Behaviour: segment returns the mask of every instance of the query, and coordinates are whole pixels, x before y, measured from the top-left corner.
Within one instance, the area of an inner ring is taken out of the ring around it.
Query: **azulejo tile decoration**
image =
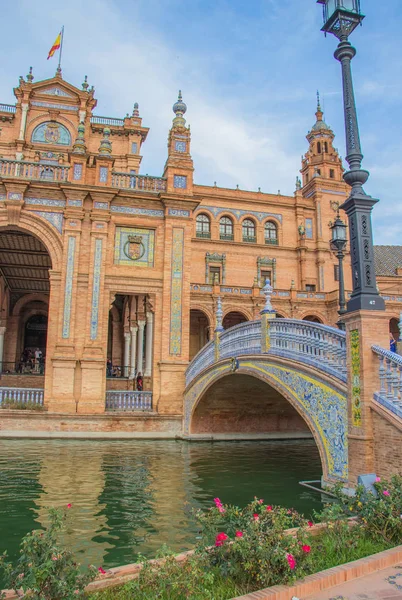
[[[92,301],[90,335],[91,340],[96,340],[98,333],[99,304],[100,298],[100,279],[101,273],[102,251],[103,240],[98,237],[95,241],[95,248],[94,261],[93,278]]]
[[[72,298],[73,276],[74,268],[75,250],[76,238],[73,236],[69,236],[68,240],[67,259],[67,264],[65,286],[64,306],[63,315],[63,322],[62,337],[67,340],[70,336],[70,324],[71,310]]]
[[[58,200],[42,198],[25,198],[25,203],[29,205],[40,205],[44,206],[61,207],[65,207],[65,201],[63,200]]]
[[[207,210],[212,213],[216,218],[219,214],[224,213],[230,214],[234,216],[236,220],[239,220],[242,216],[247,215],[251,215],[256,217],[260,222],[267,218],[271,217],[277,220],[282,224],[282,215],[280,214],[263,212],[251,211],[239,210],[222,207],[215,207],[206,205],[202,205],[197,208],[197,211],[203,210]]]
[[[23,196],[21,193],[9,192],[8,195],[8,199],[11,200],[22,200]]]
[[[62,233],[63,218],[63,214],[61,213],[50,212],[42,211],[38,211],[34,210],[35,211],[31,211],[49,222],[50,224],[54,226],[59,233]]]
[[[305,227],[306,239],[313,239],[313,222],[311,218],[306,218],[305,221]]]
[[[64,97],[73,98],[75,97],[71,95],[61,88],[57,87],[53,87],[51,88],[47,88],[42,90],[41,89],[39,93],[49,95],[61,96]]]
[[[106,202],[95,201],[94,204],[94,208],[105,210],[109,209],[108,208],[108,203]]]
[[[36,143],[68,146],[71,145],[71,136],[67,128],[63,125],[56,122],[51,121],[42,123],[35,128],[32,134],[32,142]]]
[[[321,448],[321,455],[325,462],[326,471],[330,479],[341,481],[346,481],[348,477],[347,399],[345,394],[321,381],[297,370],[276,365],[268,359],[258,360],[239,359],[239,370],[263,379],[278,391],[297,408],[308,424]],[[187,436],[190,432],[191,420],[195,407],[205,391],[213,382],[225,374],[229,374],[231,369],[230,362],[216,364],[190,386],[185,395],[184,404],[184,432]]]
[[[190,211],[186,210],[177,209],[169,208],[168,210],[168,214],[169,216],[182,217],[186,218],[190,217]]]
[[[71,111],[76,112],[78,112],[78,107],[73,107],[75,106],[61,104],[51,103],[46,102],[32,101],[31,104],[32,106],[36,106],[50,108],[54,108],[58,109]]]
[[[171,283],[171,298],[170,321],[170,355],[180,355],[182,346],[181,334],[182,332],[182,300],[183,278],[184,239],[184,230],[181,228],[173,228],[172,237],[172,260]]]
[[[185,189],[187,188],[187,176],[179,175],[174,175],[173,180],[173,186],[174,188]]]
[[[82,200],[68,199],[67,202],[68,206],[77,207],[81,207],[82,205]]]
[[[360,338],[359,331],[356,329],[350,331],[351,357],[352,379],[352,422],[355,427],[361,427],[361,400],[360,402],[361,395],[360,372]]]
[[[115,256],[114,260],[115,264],[144,267],[154,267],[154,261],[155,235],[155,230],[136,227],[117,227],[115,241]]]
[[[6,200],[6,195],[4,194],[0,194],[0,201],[2,201]]]
[[[114,205],[115,206],[111,206],[111,212],[112,212],[137,215],[142,216],[148,216],[155,217],[164,218],[164,210],[153,209],[139,208],[135,207]]]

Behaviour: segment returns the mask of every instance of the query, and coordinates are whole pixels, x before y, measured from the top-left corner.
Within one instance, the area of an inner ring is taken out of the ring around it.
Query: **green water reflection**
[[[186,508],[186,502],[193,506],[209,507],[216,495],[226,502],[243,505],[256,496],[264,498],[265,502],[293,507],[307,514],[321,507],[320,496],[298,485],[299,480],[321,478],[321,466],[318,451],[313,441],[187,443],[179,441],[138,441],[0,440],[0,553],[7,549],[10,556],[16,557],[21,537],[28,531],[46,523],[47,506],[62,507],[71,502],[72,529],[66,534],[66,541],[79,556],[80,562],[110,567],[134,561],[138,552],[151,556],[164,542],[177,551],[190,548],[194,544],[196,529]]]

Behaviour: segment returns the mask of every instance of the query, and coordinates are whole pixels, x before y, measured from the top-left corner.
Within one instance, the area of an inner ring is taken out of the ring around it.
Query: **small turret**
[[[100,144],[99,150],[98,150],[100,155],[105,155],[110,156],[112,152],[112,144],[110,140],[109,139],[111,132],[110,128],[106,127],[105,127],[103,131],[103,137]]]
[[[86,146],[84,137],[85,133],[85,126],[83,122],[81,122],[78,127],[78,130],[77,137],[73,145],[73,147],[72,152],[76,154],[85,154],[86,152]]]

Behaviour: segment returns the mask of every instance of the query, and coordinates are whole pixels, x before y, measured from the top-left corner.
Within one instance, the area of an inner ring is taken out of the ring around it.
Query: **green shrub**
[[[333,521],[342,517],[355,515],[361,528],[376,540],[380,538],[388,545],[399,545],[402,541],[402,477],[396,475],[387,480],[378,478],[374,484],[375,493],[368,491],[362,486],[357,486],[355,495],[351,497],[344,494],[339,487],[335,490],[338,501],[338,507],[334,506],[323,513],[323,519]]]
[[[5,398],[0,404],[0,408],[4,409],[21,410],[26,410],[43,411],[44,407],[41,405],[30,401],[26,402],[12,400]]]
[[[6,552],[0,559],[0,567],[4,573],[5,586],[12,589],[16,592],[22,589],[24,593],[29,592],[29,600],[70,600],[80,598],[85,598],[84,587],[98,575],[95,567],[91,567],[83,574],[80,569],[80,565],[76,563],[71,551],[58,547],[58,536],[64,525],[65,513],[59,510],[49,509],[50,524],[47,529],[33,531],[25,536],[21,542],[20,557],[15,566],[6,561]]]

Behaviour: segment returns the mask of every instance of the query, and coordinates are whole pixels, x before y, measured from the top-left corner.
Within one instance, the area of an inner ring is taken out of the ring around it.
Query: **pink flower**
[[[104,574],[107,572],[101,567],[99,567],[98,570],[99,573]]]
[[[266,510],[269,512],[273,510],[273,507],[270,505],[268,505]]]
[[[292,512],[289,508],[287,511],[287,514],[292,514]]]
[[[72,508],[72,504],[70,503],[68,504],[67,505],[67,509],[71,509]]]
[[[225,510],[221,501],[219,498],[214,498],[214,500],[216,507],[221,514],[222,514],[226,511]]]
[[[52,555],[54,556],[51,557],[52,561],[57,561],[58,560],[57,556]]]
[[[311,550],[311,546],[307,545],[303,545],[302,548],[302,549],[304,553],[309,553]]]
[[[228,539],[228,536],[223,532],[219,533],[218,533],[216,537],[215,544],[216,547],[222,546],[224,542]]]
[[[243,537],[243,533],[240,531],[236,531],[235,536],[235,537],[239,538]]]
[[[256,521],[260,520],[259,519],[259,515],[257,514],[253,514],[253,519]]]
[[[375,480],[376,484],[377,483],[381,482],[381,478],[380,477],[376,477]]]
[[[308,525],[309,527],[313,527],[313,525],[314,525],[312,521],[308,521]]]
[[[296,560],[292,554],[288,553],[286,556],[286,558],[288,562],[289,566],[291,570],[295,569],[296,565]]]
[[[257,502],[259,502],[259,504],[263,504],[263,499],[261,499]]]
[[[390,492],[388,490],[384,490],[383,493],[384,496],[390,496]]]

